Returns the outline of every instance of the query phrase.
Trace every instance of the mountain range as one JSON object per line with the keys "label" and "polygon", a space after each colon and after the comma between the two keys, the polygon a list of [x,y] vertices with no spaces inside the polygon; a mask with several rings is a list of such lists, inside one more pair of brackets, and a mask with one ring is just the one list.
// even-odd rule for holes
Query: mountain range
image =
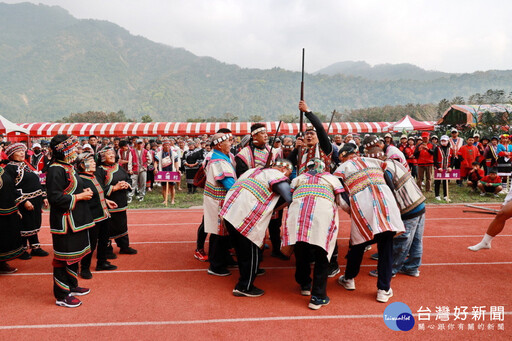
{"label": "mountain range", "polygon": [[[16,122],[53,121],[73,113],[92,111],[116,112],[122,109],[129,118],[139,119],[144,115],[150,115],[154,121],[183,121],[194,118],[220,117],[228,112],[246,121],[250,115],[258,115],[267,120],[273,120],[282,115],[298,113],[297,105],[299,96],[301,73],[278,68],[264,70],[247,68],[224,63],[209,57],[199,57],[182,48],[176,48],[153,42],[143,37],[130,34],[126,29],[106,21],[75,18],[60,7],[24,3],[12,5],[0,2],[0,114]],[[366,62],[342,62],[305,76],[305,99],[314,111],[326,113],[366,107],[415,103],[436,103],[442,99],[469,95],[489,89],[503,89],[509,93],[512,89],[512,71],[490,71],[467,74],[453,74],[427,71],[410,64],[368,66]]]}

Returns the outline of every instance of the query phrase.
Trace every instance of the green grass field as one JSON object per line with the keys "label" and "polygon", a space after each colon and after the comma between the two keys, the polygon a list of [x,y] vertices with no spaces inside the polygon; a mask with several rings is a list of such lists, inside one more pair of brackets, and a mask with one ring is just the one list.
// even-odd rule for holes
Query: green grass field
{"label": "green grass field", "polygon": [[[176,190],[175,205],[170,205],[170,198],[166,207],[163,203],[163,199],[161,187],[155,187],[152,191],[147,193],[143,201],[140,202],[135,199],[129,204],[129,208],[188,208],[194,206],[201,206],[203,201],[203,193],[202,189],[198,189],[198,192],[194,194],[188,194],[186,184],[183,179],[181,184],[182,190]],[[462,187],[458,187],[452,180],[449,186],[449,196],[452,203],[502,203],[505,197],[505,194],[500,194],[498,199],[491,194],[487,194],[484,198],[478,193],[473,193],[470,188],[466,186]],[[432,192],[424,193],[427,199],[426,203],[437,204],[445,204],[446,200],[437,201],[434,196],[433,189],[432,187]],[[442,195],[442,188],[441,190],[441,197]]]}

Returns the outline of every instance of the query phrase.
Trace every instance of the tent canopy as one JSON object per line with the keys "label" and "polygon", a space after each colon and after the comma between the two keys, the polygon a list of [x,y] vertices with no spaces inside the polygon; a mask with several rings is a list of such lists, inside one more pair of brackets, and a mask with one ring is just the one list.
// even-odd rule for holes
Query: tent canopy
{"label": "tent canopy", "polygon": [[0,115],[0,134],[8,134],[12,132],[15,132],[27,134],[30,132],[27,129],[23,128],[12,122]]}
{"label": "tent canopy", "polygon": [[426,122],[418,121],[412,118],[408,114],[400,120],[386,127],[386,130],[391,131],[399,132],[404,131],[425,130],[429,131],[434,130],[434,126],[433,122]]}
{"label": "tent canopy", "polygon": [[[161,122],[139,123],[131,122],[127,123],[123,122],[111,123],[25,123],[20,125],[27,129],[31,137],[52,137],[58,134],[62,134],[80,136],[88,136],[92,135],[101,136],[156,136],[160,135],[165,136],[196,136],[204,134],[212,135],[220,128],[228,128],[232,131],[234,135],[245,135],[250,133],[250,127],[255,122],[204,122],[200,123],[188,122]],[[330,129],[329,134],[370,133],[382,133],[393,122],[333,122]],[[280,135],[296,135],[299,131],[299,123],[282,123],[280,130]],[[275,133],[277,127],[279,122],[274,121],[272,122],[265,122],[269,134]],[[328,124],[324,123],[325,130],[328,128]],[[427,124],[433,124],[433,122],[424,122]]]}
{"label": "tent canopy", "polygon": [[482,119],[482,114],[486,112],[490,112],[496,114],[507,114],[512,112],[512,105],[508,104],[484,104],[480,105],[453,105],[445,111],[442,117],[436,124],[448,124],[452,125],[461,124],[475,125]]}
{"label": "tent canopy", "polygon": [[[205,134],[214,134],[219,128],[229,128],[236,135],[245,135],[250,133],[250,127],[255,122],[204,122],[200,123],[188,122],[174,122],[126,123],[122,122],[114,123],[50,123],[27,123],[20,125],[29,131],[30,136],[35,137],[51,137],[57,134],[63,134],[79,136],[88,136],[92,135],[101,136],[182,136],[186,135],[191,136],[195,136]],[[333,122],[328,134],[369,133],[379,133],[384,131],[383,129],[392,122]],[[280,134],[285,135],[296,135],[299,130],[299,123],[282,123],[280,130]],[[279,122],[266,122],[267,129],[269,133],[274,133]],[[324,123],[325,130],[328,128],[328,124]]]}

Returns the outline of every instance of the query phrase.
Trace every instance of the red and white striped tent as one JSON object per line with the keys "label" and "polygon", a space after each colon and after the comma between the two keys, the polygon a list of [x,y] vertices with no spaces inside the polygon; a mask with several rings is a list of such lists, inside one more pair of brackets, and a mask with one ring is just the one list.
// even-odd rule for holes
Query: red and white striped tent
{"label": "red and white striped tent", "polygon": [[[31,137],[51,137],[58,134],[62,134],[80,136],[88,136],[92,135],[101,136],[182,136],[186,135],[191,136],[195,136],[205,134],[214,134],[219,128],[228,128],[232,131],[234,135],[244,135],[250,133],[250,126],[255,122],[204,122],[200,123],[190,122],[163,122],[137,123],[133,122],[99,123],[59,123],[41,122],[39,123],[25,123],[19,125],[29,131],[28,135]],[[390,126],[394,122],[333,122],[328,134],[369,133],[381,133],[386,131],[386,127]],[[280,135],[296,135],[299,130],[299,123],[282,123],[280,130]],[[267,129],[270,134],[275,132],[279,122],[266,122]],[[324,123],[325,130],[329,124]]]}

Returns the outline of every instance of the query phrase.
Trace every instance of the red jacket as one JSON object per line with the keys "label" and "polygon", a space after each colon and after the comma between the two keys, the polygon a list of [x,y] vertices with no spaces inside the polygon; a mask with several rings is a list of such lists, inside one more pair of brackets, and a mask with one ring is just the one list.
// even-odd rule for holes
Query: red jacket
{"label": "red jacket", "polygon": [[432,144],[431,143],[427,143],[427,147],[425,148],[424,144],[421,144],[416,147],[415,153],[414,153],[417,160],[418,165],[421,166],[428,166],[433,165],[434,161],[433,158],[434,148]]}
{"label": "red jacket", "polygon": [[465,145],[460,148],[458,155],[462,156],[463,159],[460,167],[470,168],[472,167],[472,163],[476,161],[479,158],[480,154],[478,148],[473,145],[469,146],[470,145]]}
{"label": "red jacket", "polygon": [[148,151],[144,148],[140,151],[142,151],[142,165],[139,165],[138,162],[137,150],[133,147],[130,151],[132,156],[132,170],[135,174],[139,172],[139,167],[141,167],[142,171],[147,170],[148,164],[150,160],[151,162],[151,158]]}

